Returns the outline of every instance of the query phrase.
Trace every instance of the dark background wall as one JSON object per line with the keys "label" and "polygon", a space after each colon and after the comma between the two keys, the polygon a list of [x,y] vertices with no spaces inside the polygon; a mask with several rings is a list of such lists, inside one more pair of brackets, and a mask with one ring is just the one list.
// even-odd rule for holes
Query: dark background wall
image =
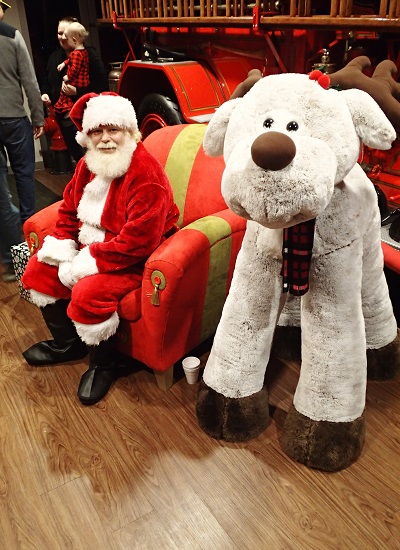
{"label": "dark background wall", "polygon": [[27,23],[31,44],[33,60],[39,84],[43,77],[49,55],[58,47],[57,32],[58,21],[64,16],[73,16],[79,19],[89,32],[88,43],[96,48],[108,71],[110,62],[123,61],[128,51],[125,39],[120,31],[114,30],[111,26],[98,28],[96,19],[101,17],[100,0],[24,0]]}
{"label": "dark background wall", "polygon": [[69,15],[80,18],[80,13],[78,0],[25,0],[25,9],[32,50],[33,59],[39,83],[40,82],[44,72],[49,55],[58,47],[57,34],[58,21],[61,17]]}

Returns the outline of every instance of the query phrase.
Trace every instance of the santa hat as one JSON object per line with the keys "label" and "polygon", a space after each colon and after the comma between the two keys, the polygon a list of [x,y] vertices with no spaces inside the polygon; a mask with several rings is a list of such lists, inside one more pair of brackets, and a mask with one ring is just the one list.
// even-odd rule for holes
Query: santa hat
{"label": "santa hat", "polygon": [[85,148],[87,141],[88,132],[100,126],[116,126],[116,127],[134,131],[138,129],[136,114],[132,104],[129,100],[113,92],[104,92],[100,94],[90,93],[84,95],[76,101],[70,112],[70,117],[79,130],[76,136],[76,141]]}

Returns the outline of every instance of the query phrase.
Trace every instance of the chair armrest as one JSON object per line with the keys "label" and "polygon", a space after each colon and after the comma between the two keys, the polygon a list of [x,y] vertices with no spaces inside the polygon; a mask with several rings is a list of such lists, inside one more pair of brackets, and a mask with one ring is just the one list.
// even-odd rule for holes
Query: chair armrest
{"label": "chair armrest", "polygon": [[[146,263],[143,280],[141,302],[142,320],[156,332],[158,337],[166,340],[179,338],[188,340],[188,350],[204,341],[215,332],[230,285],[238,252],[241,246],[246,227],[246,220],[226,209],[218,213],[200,219],[188,225],[162,244],[151,256]],[[159,289],[155,290],[154,279],[156,273],[165,283],[165,288],[162,283]],[[154,305],[153,295],[157,295],[159,305]]]}
{"label": "chair armrest", "polygon": [[61,201],[57,201],[57,202],[41,210],[30,217],[24,224],[23,231],[30,250],[31,254],[35,253],[43,244],[44,238],[53,231],[57,218],[57,214]]}
{"label": "chair armrest", "polygon": [[[199,268],[197,262],[201,260],[205,253],[209,254],[217,248],[219,255],[215,259],[217,263],[226,262],[232,259],[234,263],[242,242],[247,221],[227,209],[193,222],[175,234],[156,249],[146,262],[143,282],[151,285],[143,289],[148,292],[154,288],[151,280],[151,276],[154,270],[167,271],[163,275],[167,278],[166,287],[160,293],[160,299],[166,304],[171,297],[171,292],[177,290],[180,280],[194,265]],[[226,254],[222,256],[222,245],[230,250],[223,250]],[[235,265],[229,265],[233,269]],[[207,261],[207,268],[210,262]]]}
{"label": "chair armrest", "polygon": [[384,256],[384,260],[385,266],[389,268],[393,271],[400,274],[400,250],[397,249],[382,241],[382,248]]}

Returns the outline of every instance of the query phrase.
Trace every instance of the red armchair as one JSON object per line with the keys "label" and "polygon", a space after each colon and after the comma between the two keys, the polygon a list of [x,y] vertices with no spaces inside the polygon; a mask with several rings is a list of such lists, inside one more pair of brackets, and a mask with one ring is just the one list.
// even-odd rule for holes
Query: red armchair
{"label": "red armchair", "polygon": [[[125,296],[119,305],[120,324],[118,334],[118,350],[154,369],[159,387],[167,391],[173,382],[173,366],[181,358],[214,334],[231,281],[235,262],[245,232],[246,222],[228,209],[220,192],[220,181],[224,166],[223,159],[206,157],[201,147],[206,125],[180,125],[162,128],[151,134],[144,142],[146,147],[164,166],[172,184],[175,200],[180,210],[179,226],[181,230],[168,239],[151,255],[145,266],[142,287]],[[25,222],[24,231],[27,240],[34,252],[41,246],[44,238],[53,227],[59,202],[42,210]]]}

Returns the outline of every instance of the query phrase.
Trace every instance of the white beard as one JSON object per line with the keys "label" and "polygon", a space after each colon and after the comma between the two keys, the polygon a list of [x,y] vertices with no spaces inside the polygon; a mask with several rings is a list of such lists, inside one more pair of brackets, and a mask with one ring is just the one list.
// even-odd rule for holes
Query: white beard
{"label": "white beard", "polygon": [[127,136],[124,144],[118,146],[116,150],[111,154],[103,153],[88,140],[87,145],[88,149],[85,155],[85,161],[90,171],[95,174],[107,180],[111,180],[120,177],[126,173],[131,163],[132,155],[138,145],[133,137]]}

